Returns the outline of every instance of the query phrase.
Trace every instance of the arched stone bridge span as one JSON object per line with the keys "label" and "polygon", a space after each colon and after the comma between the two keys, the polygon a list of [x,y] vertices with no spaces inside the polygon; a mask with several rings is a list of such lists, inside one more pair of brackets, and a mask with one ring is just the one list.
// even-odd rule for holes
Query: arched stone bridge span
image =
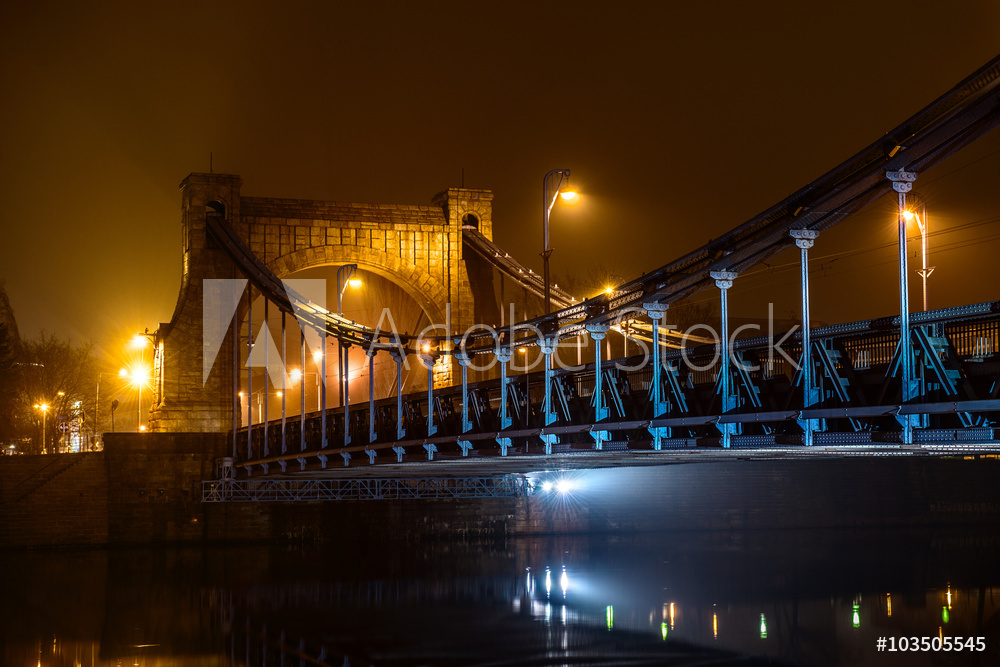
{"label": "arched stone bridge span", "polygon": [[499,321],[490,268],[477,255],[463,256],[463,230],[474,230],[478,236],[492,239],[492,192],[454,187],[435,196],[430,206],[348,203],[243,196],[241,178],[237,175],[193,173],[182,181],[182,281],[177,307],[170,322],[159,327],[155,402],[151,414],[151,428],[156,431],[222,431],[232,427],[232,346],[227,337],[206,380],[203,376],[204,281],[240,278],[244,275],[207,231],[211,219],[225,220],[249,251],[279,280],[313,267],[352,264],[391,280],[416,301],[432,323],[446,322],[446,304],[450,304],[449,320],[455,328],[465,328],[474,322]]}

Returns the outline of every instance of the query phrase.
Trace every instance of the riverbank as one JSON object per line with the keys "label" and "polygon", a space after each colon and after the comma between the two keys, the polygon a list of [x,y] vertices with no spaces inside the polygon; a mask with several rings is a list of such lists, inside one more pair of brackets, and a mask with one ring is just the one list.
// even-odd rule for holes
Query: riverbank
{"label": "riverbank", "polygon": [[[1000,524],[1000,460],[994,458],[901,456],[783,460],[732,460],[638,467],[589,468],[548,475],[572,479],[574,489],[568,493],[540,492],[521,498],[244,503],[202,503],[201,480],[217,478],[216,462],[228,446],[222,434],[107,434],[104,453],[0,457],[0,548],[53,548],[81,546],[263,542],[321,543],[349,539],[386,539],[403,543],[430,539],[492,544],[513,536],[596,533],[637,533],[667,530],[747,530],[817,528],[887,528],[925,526],[976,526]],[[420,474],[454,474],[444,461],[425,466]]]}

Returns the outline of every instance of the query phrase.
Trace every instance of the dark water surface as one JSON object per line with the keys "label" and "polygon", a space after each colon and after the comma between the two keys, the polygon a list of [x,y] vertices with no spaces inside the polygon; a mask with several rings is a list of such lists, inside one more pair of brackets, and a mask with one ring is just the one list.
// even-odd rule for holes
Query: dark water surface
{"label": "dark water surface", "polygon": [[[375,665],[679,665],[780,664],[803,665],[1000,665],[1000,537],[993,530],[925,530],[899,531],[743,531],[517,539],[493,548],[448,544],[213,547],[1,554],[0,657],[4,666],[70,666]],[[961,637],[982,637],[985,651],[891,653],[892,643]],[[876,650],[879,637],[888,639],[885,652]]]}

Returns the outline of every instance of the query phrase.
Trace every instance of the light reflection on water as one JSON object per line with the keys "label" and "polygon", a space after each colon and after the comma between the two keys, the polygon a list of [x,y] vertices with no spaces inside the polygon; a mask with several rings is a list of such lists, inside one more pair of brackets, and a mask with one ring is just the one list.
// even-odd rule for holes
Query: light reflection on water
{"label": "light reflection on water", "polygon": [[[784,664],[823,665],[947,664],[992,665],[1000,663],[1000,584],[995,565],[998,542],[993,533],[944,533],[927,530],[889,533],[828,531],[721,532],[517,539],[498,549],[447,545],[219,548],[1,554],[3,597],[0,603],[3,665],[184,667],[247,664],[296,664],[303,655],[314,664],[382,665],[580,662],[584,656],[643,656],[641,664],[661,664],[682,654],[725,662],[726,653],[766,657]],[[986,653],[892,653],[876,651],[878,637],[957,637],[985,637]]]}

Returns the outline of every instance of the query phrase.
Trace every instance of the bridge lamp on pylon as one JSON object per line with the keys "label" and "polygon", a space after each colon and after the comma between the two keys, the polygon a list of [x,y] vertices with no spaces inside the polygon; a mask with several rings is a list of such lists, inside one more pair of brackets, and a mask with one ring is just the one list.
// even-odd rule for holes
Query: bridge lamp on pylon
{"label": "bridge lamp on pylon", "polygon": [[926,203],[922,195],[917,193],[913,193],[909,196],[919,204],[919,212],[912,210],[905,210],[903,215],[906,222],[915,222],[920,233],[921,239],[922,268],[916,272],[922,277],[923,297],[923,310],[928,310],[927,291],[927,279],[934,270],[935,267],[927,267],[927,244],[928,224],[926,208]]}
{"label": "bridge lamp on pylon", "polygon": [[551,296],[549,266],[549,259],[552,252],[549,242],[549,219],[551,211],[557,200],[570,205],[578,203],[580,198],[578,192],[569,188],[570,169],[553,169],[547,173],[543,179],[543,251],[541,255],[543,259],[543,274],[545,315],[551,312]]}

